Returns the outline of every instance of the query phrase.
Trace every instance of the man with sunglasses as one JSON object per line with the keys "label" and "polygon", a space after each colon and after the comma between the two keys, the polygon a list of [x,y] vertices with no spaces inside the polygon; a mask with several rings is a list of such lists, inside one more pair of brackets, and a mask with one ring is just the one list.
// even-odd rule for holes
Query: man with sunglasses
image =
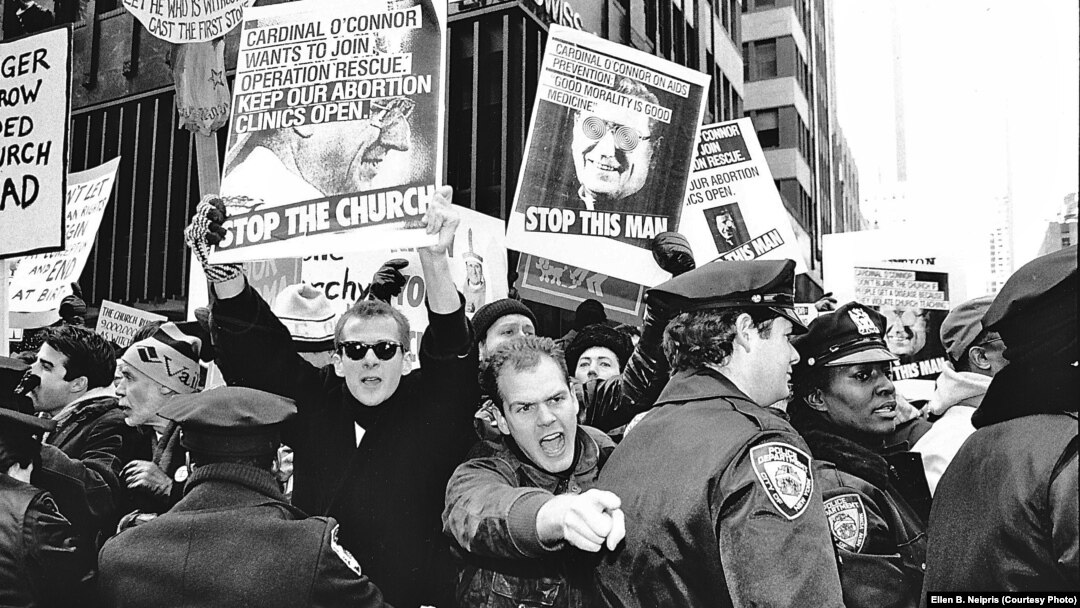
{"label": "man with sunglasses", "polygon": [[[460,219],[450,202],[453,190],[445,186],[437,192],[424,219],[429,233],[438,235],[438,244],[418,250],[427,292],[429,323],[418,352],[422,370],[411,370],[404,351],[408,348],[409,322],[399,311],[376,299],[357,301],[336,323],[332,363],[319,370],[299,357],[287,330],[245,280],[238,266],[204,264],[215,297],[212,307],[218,363],[229,384],[260,389],[295,399],[299,415],[284,429],[284,442],[293,448],[295,479],[293,503],[310,515],[329,515],[341,522],[340,543],[357,558],[365,574],[378,581],[388,602],[396,606],[452,605],[453,570],[448,541],[441,533],[441,513],[446,482],[475,439],[470,421],[478,399],[476,356],[460,295],[452,281],[447,252]],[[221,207],[204,199],[185,235],[201,262],[207,246],[223,237]]]}
{"label": "man with sunglasses", "polygon": [[[644,213],[650,210],[649,204],[655,202],[635,197],[645,186],[653,163],[654,154],[662,139],[659,132],[661,122],[646,117],[644,113],[613,107],[605,107],[602,116],[586,111],[576,111],[573,118],[572,155],[579,186],[577,196],[586,209],[593,211]],[[625,77],[619,80],[615,91],[655,105],[659,104],[657,97],[642,84]]]}

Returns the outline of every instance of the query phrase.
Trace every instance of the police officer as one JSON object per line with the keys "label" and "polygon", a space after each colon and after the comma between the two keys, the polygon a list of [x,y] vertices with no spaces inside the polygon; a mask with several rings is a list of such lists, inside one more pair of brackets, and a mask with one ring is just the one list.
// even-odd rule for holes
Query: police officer
{"label": "police officer", "polygon": [[964,591],[1080,591],[1080,562],[1078,558],[1078,444],[1077,303],[1077,246],[1073,246],[1029,262],[1010,277],[983,317],[983,328],[1000,333],[1009,365],[996,374],[971,421],[976,430],[965,442],[939,481],[930,518],[925,592]]}
{"label": "police officer", "polygon": [[123,532],[106,542],[100,556],[101,589],[108,606],[178,606],[227,607],[245,605],[266,607],[319,606],[384,607],[380,590],[364,575],[355,559],[338,542],[338,524],[332,517],[308,517],[285,502],[271,468],[280,442],[279,425],[297,412],[291,401],[259,390],[235,387],[225,387],[171,399],[158,415],[181,424],[182,444],[189,452],[192,472],[186,483],[184,498],[163,516]]}
{"label": "police officer", "polygon": [[794,261],[713,262],[649,290],[648,298],[683,311],[667,325],[662,343],[674,374],[657,401],[658,408],[645,417],[615,450],[602,471],[598,486],[620,496],[626,522],[626,542],[603,560],[596,571],[600,598],[607,606],[814,606],[828,608],[842,606],[840,582],[809,450],[787,422],[768,406],[788,397],[790,370],[799,357],[789,341],[790,334],[806,331],[793,311]]}
{"label": "police officer", "polygon": [[919,498],[928,502],[929,492],[919,457],[905,450],[895,452],[885,449],[886,438],[895,431],[898,414],[897,394],[889,370],[897,357],[889,352],[885,341],[886,321],[883,315],[858,303],[849,303],[817,318],[810,324],[808,333],[793,340],[801,356],[793,375],[795,397],[788,407],[792,425],[804,437],[815,459],[815,473],[821,487],[832,540],[838,554],[845,605],[849,608],[912,607],[918,606],[926,544],[925,523],[905,497],[904,488],[919,488]]}

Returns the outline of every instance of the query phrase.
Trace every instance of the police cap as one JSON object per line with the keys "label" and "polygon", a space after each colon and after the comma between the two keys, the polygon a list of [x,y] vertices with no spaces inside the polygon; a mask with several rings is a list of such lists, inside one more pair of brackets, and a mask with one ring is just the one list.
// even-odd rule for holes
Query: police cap
{"label": "police cap", "polygon": [[182,445],[193,452],[215,456],[251,457],[275,452],[280,444],[280,425],[297,412],[293,401],[271,393],[243,387],[222,387],[197,393],[173,397],[159,412],[160,416],[178,423],[182,430]]}
{"label": "police cap", "polygon": [[20,360],[0,355],[0,428],[15,426],[24,429],[30,434],[46,431],[53,431],[56,425],[54,421],[36,416],[31,401],[26,397],[16,393],[16,389],[29,366]]}
{"label": "police cap", "polygon": [[789,260],[725,261],[717,260],[685,273],[647,291],[647,301],[685,312],[703,310],[719,310],[735,308],[766,308],[789,320],[793,326],[793,333],[804,333],[807,329],[794,311],[794,293],[795,261]]}
{"label": "police cap", "polygon": [[812,321],[806,334],[794,339],[793,343],[800,355],[801,364],[811,367],[827,367],[898,360],[896,356],[888,351],[884,338],[886,327],[885,316],[859,303],[851,302],[830,313],[823,314]]}

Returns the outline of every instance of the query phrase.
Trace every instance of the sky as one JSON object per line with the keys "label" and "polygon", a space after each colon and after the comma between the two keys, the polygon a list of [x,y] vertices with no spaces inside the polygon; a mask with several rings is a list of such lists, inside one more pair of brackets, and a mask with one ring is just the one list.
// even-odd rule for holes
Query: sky
{"label": "sky", "polygon": [[834,57],[838,119],[854,155],[859,172],[861,193],[869,196],[888,191],[896,176],[893,88],[893,19],[899,24],[898,62],[902,74],[908,172],[904,210],[910,231],[942,232],[962,247],[985,247],[986,235],[996,219],[992,212],[994,201],[1010,193],[1014,204],[1014,262],[1016,267],[1035,256],[1048,222],[1056,215],[1066,194],[1078,190],[1080,91],[1080,6],[1067,0],[1032,0],[1021,3],[1003,0],[956,0],[947,2],[919,0],[834,0]]}

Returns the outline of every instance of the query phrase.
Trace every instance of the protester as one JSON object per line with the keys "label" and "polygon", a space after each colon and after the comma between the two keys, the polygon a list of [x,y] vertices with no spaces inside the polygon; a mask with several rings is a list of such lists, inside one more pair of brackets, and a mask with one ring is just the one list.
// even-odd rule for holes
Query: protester
{"label": "protester", "polygon": [[203,608],[244,606],[275,607],[315,606],[384,607],[379,589],[362,573],[362,567],[338,542],[340,527],[332,517],[309,517],[285,502],[271,468],[280,440],[280,424],[297,412],[294,403],[278,396],[246,388],[224,387],[214,390],[176,397],[161,409],[160,415],[182,426],[182,445],[190,451],[193,471],[186,486],[184,498],[167,513],[151,521],[125,531],[107,542],[101,552],[101,590],[107,605],[133,607],[199,606]]}
{"label": "protester", "polygon": [[[913,607],[918,606],[926,546],[924,520],[909,503],[901,488],[925,483],[921,466],[909,460],[896,461],[884,451],[883,438],[896,429],[897,395],[889,375],[894,356],[885,343],[885,318],[874,310],[857,303],[848,303],[811,321],[808,333],[794,340],[800,359],[793,372],[795,397],[788,408],[792,426],[803,436],[812,453],[835,549],[838,555],[845,604],[848,608]],[[901,480],[901,475],[916,476],[916,482]]]}
{"label": "protester", "polygon": [[339,319],[335,331],[336,351],[331,365],[318,370],[296,355],[289,333],[245,279],[238,265],[217,266],[206,264],[206,248],[224,235],[224,213],[208,198],[200,204],[185,237],[204,266],[215,296],[212,308],[218,363],[230,385],[258,388],[297,400],[298,417],[285,430],[285,443],[294,450],[294,504],[308,513],[335,516],[341,523],[341,544],[352,552],[386,595],[387,601],[399,606],[451,605],[453,572],[448,541],[441,533],[441,514],[447,480],[476,439],[471,429],[472,414],[479,399],[476,378],[477,360],[459,294],[452,281],[447,252],[460,219],[450,202],[452,191],[444,186],[431,201],[424,221],[429,234],[438,235],[438,244],[418,250],[426,286],[429,322],[420,346],[421,370],[410,370],[405,358],[409,337],[408,319],[380,300],[359,300]]}
{"label": "protester", "polygon": [[913,450],[920,454],[931,495],[935,492],[938,481],[963,443],[975,431],[970,419],[981,402],[994,376],[1009,362],[1003,357],[1004,345],[999,333],[986,331],[982,326],[982,319],[993,300],[990,295],[963,302],[951,310],[944,320],[940,331],[942,343],[950,359],[937,379],[934,394],[927,406],[929,414],[937,419],[932,426],[914,445]]}
{"label": "protester", "polygon": [[199,361],[202,341],[199,337],[185,333],[176,323],[163,323],[151,336],[130,344],[118,365],[122,379],[116,389],[120,407],[125,412],[125,423],[153,434],[153,454],[150,460],[137,459],[126,464],[120,474],[132,506],[141,514],[160,514],[166,511],[180,499],[189,472],[186,466],[184,452],[180,444],[179,426],[160,417],[158,413],[165,405],[178,396],[197,392],[201,369]]}
{"label": "protester", "polygon": [[56,422],[56,429],[48,434],[41,451],[41,465],[34,468],[31,483],[52,493],[61,511],[80,530],[82,547],[93,554],[115,529],[124,501],[119,473],[128,461],[151,458],[150,439],[127,425],[111,386],[116,364],[114,352],[106,340],[96,333],[81,327],[64,325],[48,329],[26,382],[37,385],[28,393],[36,410]]}
{"label": "protester", "polygon": [[555,342],[561,349],[565,350],[581,330],[586,326],[598,324],[605,324],[607,321],[607,315],[604,306],[600,301],[590,298],[582,301],[575,310],[575,314],[574,321],[569,331]]}
{"label": "protester", "polygon": [[583,327],[565,349],[567,366],[573,376],[582,383],[597,379],[604,380],[621,374],[628,361],[633,349],[632,343],[627,335],[605,325],[595,324]]}
{"label": "protester", "polygon": [[779,415],[765,407],[787,396],[790,370],[799,357],[789,342],[791,333],[805,331],[794,311],[794,261],[713,262],[649,290],[647,299],[686,311],[666,326],[663,346],[674,374],[657,401],[659,407],[642,420],[616,449],[601,472],[599,487],[619,495],[627,524],[625,543],[598,565],[597,576],[601,603],[610,606],[842,606],[841,590],[821,499],[805,443]]}
{"label": "protester", "polygon": [[479,359],[483,360],[503,343],[521,336],[535,335],[536,318],[533,312],[524,304],[518,300],[504,298],[484,305],[472,316],[472,325]]}
{"label": "protester", "polygon": [[0,356],[0,606],[63,607],[90,603],[92,561],[78,547],[80,540],[77,529],[64,517],[49,493],[29,483],[40,449],[42,435],[55,429],[55,422],[35,416],[29,399],[14,392],[28,366],[20,361]]}
{"label": "protester", "polygon": [[976,430],[961,447],[938,483],[929,529],[929,542],[924,593],[954,591],[1080,591],[1080,559],[1078,555],[1078,521],[1080,517],[1077,450],[1078,423],[1077,338],[1077,246],[1073,246],[1028,262],[1009,278],[981,320],[985,330],[1001,334],[1008,366],[998,372],[971,421]]}
{"label": "protester", "polygon": [[503,344],[485,361],[480,373],[482,390],[495,401],[501,440],[489,442],[485,455],[468,460],[457,468],[447,487],[443,520],[444,532],[456,541],[462,560],[457,597],[460,606],[510,605],[585,606],[593,570],[579,551],[597,552],[603,547],[614,548],[622,538],[624,526],[617,495],[594,488],[602,464],[615,445],[602,431],[577,424],[578,402],[571,387],[562,354],[551,339],[527,336]]}

